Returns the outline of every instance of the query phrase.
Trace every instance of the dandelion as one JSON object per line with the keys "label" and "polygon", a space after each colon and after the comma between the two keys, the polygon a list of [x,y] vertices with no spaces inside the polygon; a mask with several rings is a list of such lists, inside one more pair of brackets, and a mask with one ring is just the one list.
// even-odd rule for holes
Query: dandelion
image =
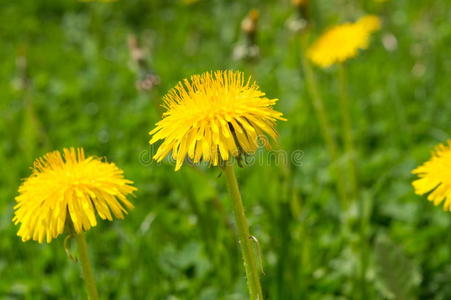
{"label": "dandelion", "polygon": [[427,199],[437,205],[444,204],[443,209],[446,211],[451,211],[451,140],[448,140],[448,145],[442,144],[438,145],[432,155],[431,159],[412,171],[412,173],[417,175],[420,178],[412,182],[416,194],[421,195],[429,193]]}
{"label": "dandelion", "polygon": [[233,157],[237,157],[243,154],[253,154],[259,146],[259,137],[266,134],[275,140],[278,136],[274,126],[276,120],[285,120],[280,112],[275,111],[272,107],[278,100],[266,98],[257,85],[249,79],[245,81],[243,73],[230,71],[218,71],[213,73],[209,72],[193,76],[188,80],[178,83],[164,98],[164,107],[167,111],[163,114],[163,118],[150,133],[152,136],[151,145],[162,139],[163,141],[153,158],[159,162],[172,152],[172,156],[176,161],[176,170],[180,169],[186,157],[197,163],[204,161],[217,166]]}
{"label": "dandelion", "polygon": [[137,189],[130,185],[132,182],[123,178],[123,172],[113,163],[106,163],[95,157],[86,158],[83,149],[63,149],[63,155],[57,151],[49,153],[38,159],[34,162],[32,175],[23,182],[19,189],[19,194],[16,198],[15,215],[12,222],[21,226],[17,234],[25,241],[32,239],[40,243],[44,240],[48,243],[65,231],[65,227],[70,221],[76,233],[80,233],[97,225],[96,213],[103,219],[113,220],[113,215],[117,218],[122,219],[126,213],[126,209],[134,206],[124,197]]}
{"label": "dandelion", "polygon": [[236,60],[250,60],[258,59],[260,51],[260,49],[257,43],[258,27],[259,20],[260,14],[258,10],[252,8],[241,23],[241,29],[244,37],[244,41],[237,44],[233,51],[233,58]]}
{"label": "dandelion", "polygon": [[314,63],[321,67],[325,68],[337,63],[340,63],[356,56],[360,50],[368,48],[370,37],[371,34],[380,28],[380,21],[378,17],[370,15],[361,18],[354,23],[346,23],[333,27],[323,34],[307,51],[307,57]]}
{"label": "dandelion", "polygon": [[16,198],[15,214],[13,221],[16,225],[20,223],[18,234],[23,241],[32,240],[50,243],[53,239],[66,232],[71,236],[74,235],[77,241],[85,280],[90,298],[94,300],[98,298],[91,266],[88,259],[86,242],[82,233],[97,225],[97,215],[102,219],[112,220],[113,216],[122,220],[128,209],[134,207],[125,197],[136,190],[131,181],[124,179],[122,171],[113,163],[107,163],[96,157],[86,157],[82,148],[63,149],[63,154],[57,151],[51,152],[36,160],[33,166],[31,176],[26,179],[19,188],[19,194]]}
{"label": "dandelion", "polygon": [[285,120],[280,112],[274,111],[273,106],[278,99],[268,99],[253,81],[245,79],[243,73],[231,71],[216,71],[192,76],[190,80],[185,80],[181,82],[164,97],[164,106],[166,110],[162,119],[150,133],[152,135],[151,144],[163,140],[154,157],[159,162],[172,151],[172,156],[176,161],[175,169],[179,170],[186,157],[197,163],[203,160],[214,166],[219,166],[223,169],[233,204],[238,232],[251,299],[263,299],[257,262],[252,243],[256,239],[249,233],[249,226],[244,211],[244,207],[231,160],[255,152],[258,146],[258,139],[260,135],[267,135],[275,139],[279,136],[274,128],[276,120]]}

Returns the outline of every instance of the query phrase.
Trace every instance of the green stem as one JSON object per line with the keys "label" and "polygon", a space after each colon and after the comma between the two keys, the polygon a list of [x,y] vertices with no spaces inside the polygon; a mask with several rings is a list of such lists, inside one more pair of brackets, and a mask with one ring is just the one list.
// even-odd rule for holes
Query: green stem
{"label": "green stem", "polygon": [[89,260],[86,240],[83,231],[82,233],[76,234],[75,237],[78,246],[79,258],[81,263],[83,275],[84,280],[86,289],[90,300],[98,300],[99,298],[95,281],[92,268]]}
{"label": "green stem", "polygon": [[338,69],[339,95],[339,100],[340,112],[342,120],[342,125],[343,141],[346,155],[345,156],[347,161],[348,167],[348,172],[350,187],[351,194],[351,198],[355,201],[358,192],[358,188],[356,172],[356,153],[353,134],[351,113],[349,99],[347,91],[347,85],[346,72],[345,68],[343,64],[339,64]]}
{"label": "green stem", "polygon": [[321,132],[332,161],[332,172],[335,176],[337,180],[337,189],[343,210],[347,207],[347,198],[345,186],[346,186],[344,178],[341,174],[337,166],[339,156],[338,153],[338,149],[330,123],[329,118],[322,99],[315,76],[310,64],[307,59],[305,54],[306,44],[306,36],[301,36],[301,48],[303,53],[301,55],[301,62],[305,77],[305,81],[308,93],[309,93],[315,113],[319,122]]}
{"label": "green stem", "polygon": [[223,168],[226,178],[228,187],[231,197],[238,229],[239,240],[244,262],[250,296],[251,300],[262,300],[263,296],[259,276],[259,270],[257,267],[257,263],[252,244],[252,236],[250,235],[248,222],[245,213],[237,180],[235,174],[232,162],[226,162]]}
{"label": "green stem", "polygon": [[[343,142],[344,144],[347,161],[351,196],[352,201],[357,201],[357,197],[359,196],[359,188],[357,179],[356,156],[357,155],[354,141],[351,112],[347,87],[347,80],[345,67],[343,63],[338,65],[339,100],[340,110],[342,121]],[[367,242],[366,235],[364,231],[364,219],[363,204],[361,200],[357,202],[358,207],[360,222],[359,234],[360,240],[357,246],[357,251],[360,251],[360,266],[359,283],[358,285],[360,289],[362,299],[366,299],[366,281],[365,277],[366,271],[366,264]]]}

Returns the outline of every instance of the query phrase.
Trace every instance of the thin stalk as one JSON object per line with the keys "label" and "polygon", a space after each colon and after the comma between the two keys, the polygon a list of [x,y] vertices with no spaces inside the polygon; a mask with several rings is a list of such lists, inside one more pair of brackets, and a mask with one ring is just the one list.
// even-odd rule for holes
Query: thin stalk
{"label": "thin stalk", "polygon": [[343,142],[346,155],[345,156],[347,161],[349,181],[350,185],[351,197],[355,201],[358,191],[358,186],[356,172],[356,151],[354,143],[353,131],[352,126],[352,120],[350,107],[349,98],[347,90],[347,82],[345,66],[343,64],[339,64],[338,69],[339,97],[340,112],[342,120],[342,124]]}
{"label": "thin stalk", "polygon": [[332,164],[331,163],[332,172],[336,178],[337,182],[337,189],[343,210],[346,209],[348,203],[345,186],[346,187],[344,178],[340,173],[336,164],[337,164],[339,158],[338,149],[334,136],[327,112],[324,105],[313,70],[305,55],[306,44],[305,39],[307,37],[301,36],[301,47],[302,51],[301,56],[301,62],[303,71],[304,71],[307,90],[310,96],[315,113],[319,122],[321,132],[330,156],[331,156]]}
{"label": "thin stalk", "polygon": [[[338,69],[339,101],[341,117],[342,117],[342,125],[343,141],[347,160],[348,172],[351,196],[352,201],[357,201],[359,194],[359,188],[357,179],[356,158],[357,153],[354,141],[351,112],[349,98],[347,88],[347,78],[344,64],[339,64]],[[359,240],[358,251],[360,251],[360,268],[359,281],[358,285],[360,289],[362,299],[366,298],[366,266],[367,239],[365,234],[363,205],[362,201],[358,201],[357,205],[359,214]]]}
{"label": "thin stalk", "polygon": [[233,203],[233,207],[237,224],[240,245],[244,261],[244,265],[247,278],[247,282],[251,300],[263,300],[262,287],[261,289],[259,274],[260,271],[257,266],[257,262],[254,253],[252,243],[252,236],[250,235],[248,222],[246,217],[240,192],[233,165],[231,162],[226,162],[223,168],[231,198]]}
{"label": "thin stalk", "polygon": [[75,238],[77,242],[78,249],[80,262],[82,267],[83,277],[85,284],[86,289],[90,300],[98,300],[99,298],[97,289],[92,268],[89,260],[86,240],[83,231],[82,233],[76,234]]}

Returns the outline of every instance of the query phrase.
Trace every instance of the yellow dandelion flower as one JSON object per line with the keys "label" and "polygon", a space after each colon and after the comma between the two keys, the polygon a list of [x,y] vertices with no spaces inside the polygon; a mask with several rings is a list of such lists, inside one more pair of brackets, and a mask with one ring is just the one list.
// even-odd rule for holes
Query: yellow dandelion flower
{"label": "yellow dandelion flower", "polygon": [[433,202],[436,205],[440,205],[444,200],[444,210],[451,211],[451,140],[449,140],[447,145],[442,144],[437,146],[430,160],[413,170],[412,173],[418,175],[419,179],[412,182],[416,194],[421,195],[429,193],[428,200]]}
{"label": "yellow dandelion flower", "polygon": [[346,23],[333,27],[323,34],[307,51],[307,57],[313,62],[319,66],[325,68],[337,63],[343,62],[357,55],[359,50],[368,48],[369,40],[371,33],[372,33],[380,28],[380,21],[378,17],[372,15],[363,17],[354,23]]}
{"label": "yellow dandelion flower", "polygon": [[77,233],[87,230],[97,225],[96,212],[103,219],[113,220],[113,216],[122,219],[127,212],[124,206],[129,209],[134,206],[126,199],[127,195],[133,193],[136,189],[129,180],[124,179],[123,172],[113,163],[107,163],[96,157],[86,157],[82,148],[63,149],[63,155],[57,151],[49,153],[35,160],[31,176],[26,179],[19,188],[19,194],[16,198],[15,214],[13,221],[16,225],[20,224],[18,235],[25,241],[32,239],[40,243],[45,240],[49,243],[53,239],[64,232],[66,225],[71,224]]}
{"label": "yellow dandelion flower", "polygon": [[197,163],[202,160],[216,166],[221,162],[245,153],[254,153],[258,146],[258,139],[260,135],[266,134],[276,140],[278,134],[274,128],[275,120],[285,120],[280,112],[275,111],[272,107],[278,99],[269,99],[250,78],[245,80],[243,73],[234,71],[215,71],[191,76],[190,80],[181,81],[165,95],[163,105],[166,110],[163,117],[149,134],[152,135],[151,144],[163,139],[163,141],[153,158],[159,162],[172,151],[172,156],[176,161],[176,170],[180,169],[186,157]]}

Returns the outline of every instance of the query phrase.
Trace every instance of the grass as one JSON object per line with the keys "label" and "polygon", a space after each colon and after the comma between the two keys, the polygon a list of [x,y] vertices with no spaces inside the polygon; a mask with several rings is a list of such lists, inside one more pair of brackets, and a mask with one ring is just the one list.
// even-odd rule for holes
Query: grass
{"label": "grass", "polygon": [[[39,1],[12,1],[0,4],[0,135],[0,246],[0,299],[84,299],[84,293],[78,267],[65,256],[62,237],[48,245],[20,241],[11,222],[15,196],[21,179],[27,176],[33,159],[51,150],[69,146],[83,146],[89,154],[97,154],[117,163],[140,189],[134,200],[136,207],[123,221],[103,222],[86,234],[95,268],[100,293],[104,299],[244,299],[247,295],[245,278],[236,241],[231,204],[223,176],[215,169],[186,167],[175,173],[170,163],[155,164],[149,157],[153,150],[148,144],[148,132],[159,118],[161,97],[182,78],[208,70],[234,68],[252,74],[269,96],[279,98],[277,109],[284,112],[289,121],[279,123],[280,147],[290,155],[297,153],[300,163],[283,166],[259,152],[260,163],[237,171],[252,232],[259,240],[264,266],[262,285],[267,299],[361,299],[361,288],[365,287],[366,299],[451,299],[451,240],[449,215],[413,193],[410,170],[428,158],[433,145],[450,138],[451,119],[450,85],[451,7],[447,1],[416,1],[400,0],[378,3],[371,1],[311,1],[312,38],[330,25],[359,17],[365,12],[381,15],[383,29],[374,36],[369,49],[347,63],[347,79],[355,142],[358,152],[357,170],[359,175],[361,214],[349,214],[355,222],[349,233],[341,232],[341,216],[334,178],[328,166],[329,159],[306,87],[300,59],[299,36],[287,28],[287,20],[296,13],[288,1],[202,1],[189,5],[176,1],[119,1],[112,3],[43,0]],[[140,92],[135,89],[136,73],[130,62],[127,35],[136,33],[146,42],[152,67],[161,79],[161,84],[149,92]],[[232,61],[233,47],[241,40],[240,21],[251,8],[258,8],[261,14],[258,38],[262,58],[254,63]],[[325,71],[314,68],[335,134],[340,136],[339,89],[336,83],[336,67]],[[29,81],[22,89],[19,81],[25,77],[16,64],[20,56],[27,58]],[[362,283],[358,273],[362,251],[368,268]],[[358,241],[359,229],[367,239],[364,245]]]}

